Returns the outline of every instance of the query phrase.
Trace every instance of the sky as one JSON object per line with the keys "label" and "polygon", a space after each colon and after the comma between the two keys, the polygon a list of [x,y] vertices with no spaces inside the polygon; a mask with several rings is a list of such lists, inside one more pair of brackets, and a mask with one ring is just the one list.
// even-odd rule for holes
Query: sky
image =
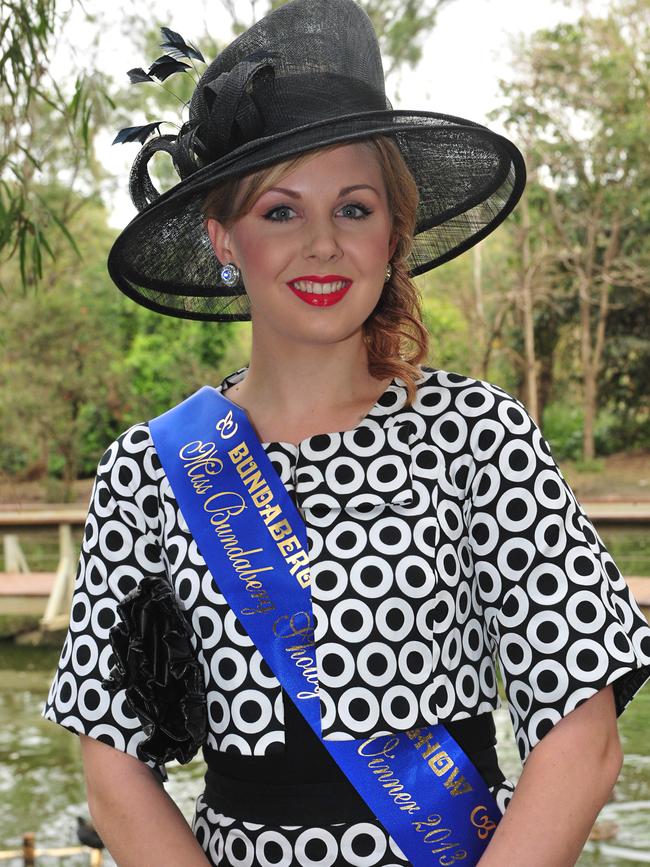
{"label": "sky", "polygon": [[[510,42],[541,28],[551,27],[560,21],[576,20],[583,4],[577,0],[454,0],[440,11],[436,27],[425,41],[422,60],[416,70],[405,70],[397,82],[401,98],[396,98],[391,78],[387,83],[387,94],[394,108],[425,110],[457,115],[489,126],[502,133],[498,123],[488,121],[487,114],[498,105],[498,80],[509,78]],[[184,0],[169,6],[165,0],[122,0],[109,4],[99,0],[85,0],[83,8],[92,14],[95,10],[103,16],[100,39],[96,48],[88,52],[91,30],[73,15],[67,29],[67,40],[74,44],[74,55],[62,50],[53,57],[54,68],[80,68],[91,63],[117,74],[134,66],[145,65],[154,58],[138,58],[121,32],[123,15],[130,10],[143,11],[158,25],[169,26],[200,46],[200,36],[206,29],[215,30],[223,42],[230,38],[230,19],[219,0]],[[127,192],[129,170],[139,144],[110,145],[116,131],[103,134],[98,141],[98,155],[108,170],[118,178],[118,190],[111,198],[110,223],[117,228],[123,227],[136,213]],[[245,20],[251,20],[251,0],[235,0]],[[157,118],[134,118],[133,123],[152,121]],[[266,4],[257,0],[258,17]],[[592,7],[599,8],[605,1],[592,0]]]}

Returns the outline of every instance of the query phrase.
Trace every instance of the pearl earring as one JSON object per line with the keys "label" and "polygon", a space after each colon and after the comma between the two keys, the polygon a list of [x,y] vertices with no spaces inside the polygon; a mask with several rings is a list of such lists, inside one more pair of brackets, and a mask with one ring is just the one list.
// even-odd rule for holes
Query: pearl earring
{"label": "pearl earring", "polygon": [[222,267],[220,277],[222,282],[227,286],[231,288],[237,285],[241,276],[239,269],[234,263],[228,263]]}
{"label": "pearl earring", "polygon": [[385,274],[385,282],[386,282],[391,278],[392,274],[392,266],[389,261],[386,267]]}

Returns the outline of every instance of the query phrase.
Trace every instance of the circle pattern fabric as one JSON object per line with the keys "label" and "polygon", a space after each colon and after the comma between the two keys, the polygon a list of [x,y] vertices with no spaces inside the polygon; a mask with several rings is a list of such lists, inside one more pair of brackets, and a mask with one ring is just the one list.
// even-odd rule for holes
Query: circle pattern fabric
{"label": "circle pattern fabric", "polygon": [[[198,798],[191,828],[205,852],[210,864],[220,867],[328,867],[347,865],[351,867],[407,867],[411,864],[397,844],[378,821],[327,824],[320,826],[288,825],[269,825],[237,820],[210,808],[201,794]],[[500,810],[504,813],[515,786],[508,780],[492,790]]]}
{"label": "circle pattern fabric", "polygon": [[[407,407],[405,382],[395,378],[355,430],[314,435],[298,443],[274,442],[261,444],[306,523],[311,568],[315,653],[318,667],[323,737],[334,739],[368,738],[392,731],[472,717],[499,707],[495,665],[499,664],[521,761],[562,717],[612,682],[619,715],[650,674],[650,629],[615,563],[564,478],[540,430],[521,403],[495,384],[424,366],[413,405]],[[42,715],[78,734],[84,733],[137,757],[143,730],[119,691],[111,698],[100,685],[114,663],[108,636],[118,617],[116,604],[147,574],[169,579],[192,629],[194,647],[205,674],[209,723],[208,747],[249,757],[284,752],[284,712],[281,686],[229,607],[193,539],[160,462],[146,423],[137,423],[112,442],[100,460],[91,497],[77,573],[69,629]],[[308,828],[249,828],[209,809],[198,799],[194,830],[215,864],[326,863],[335,850],[335,863],[404,864],[384,837],[374,853],[352,843],[364,823],[321,829],[321,845],[308,846]],[[508,779],[493,791],[504,811],[514,786]],[[221,392],[246,376],[246,366],[222,381]],[[166,780],[166,768],[149,763]]]}

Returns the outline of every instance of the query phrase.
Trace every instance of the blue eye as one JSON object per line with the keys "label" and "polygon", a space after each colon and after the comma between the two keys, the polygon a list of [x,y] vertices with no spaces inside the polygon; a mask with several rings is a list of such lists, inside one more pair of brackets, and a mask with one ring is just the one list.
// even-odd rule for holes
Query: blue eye
{"label": "blue eye", "polygon": [[345,205],[342,208],[349,209],[347,208],[356,209],[361,212],[361,216],[352,216],[353,219],[363,219],[372,213],[372,211],[363,205],[358,203],[349,203]]}
{"label": "blue eye", "polygon": [[277,219],[271,216],[273,214],[279,211],[289,211],[293,210],[288,206],[284,205],[280,205],[275,207],[270,210],[264,215],[264,219],[278,222],[282,222],[286,221],[286,218],[281,217]]}
{"label": "blue eye", "polygon": [[[281,204],[281,205],[276,206],[264,214],[264,219],[276,222],[287,222],[289,218],[285,216],[280,216],[278,217],[272,216],[278,212],[294,211],[290,206]],[[364,219],[373,212],[363,205],[358,203],[347,203],[340,209],[355,209],[361,212],[361,215],[350,214],[351,219],[358,220]]]}

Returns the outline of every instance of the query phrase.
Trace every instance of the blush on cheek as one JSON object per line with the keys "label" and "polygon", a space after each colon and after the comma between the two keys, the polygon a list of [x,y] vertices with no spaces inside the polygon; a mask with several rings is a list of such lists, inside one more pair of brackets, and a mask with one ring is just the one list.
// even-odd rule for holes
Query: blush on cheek
{"label": "blush on cheek", "polygon": [[277,257],[277,243],[274,250],[270,241],[261,236],[259,232],[255,235],[241,231],[236,238],[236,250],[244,266],[249,279],[254,282],[260,281],[265,282],[273,271],[273,252]]}
{"label": "blush on cheek", "polygon": [[380,237],[367,251],[367,260],[368,264],[373,266],[376,264],[377,269],[383,272],[386,264],[389,260],[390,256],[390,252],[389,245],[385,237]]}

